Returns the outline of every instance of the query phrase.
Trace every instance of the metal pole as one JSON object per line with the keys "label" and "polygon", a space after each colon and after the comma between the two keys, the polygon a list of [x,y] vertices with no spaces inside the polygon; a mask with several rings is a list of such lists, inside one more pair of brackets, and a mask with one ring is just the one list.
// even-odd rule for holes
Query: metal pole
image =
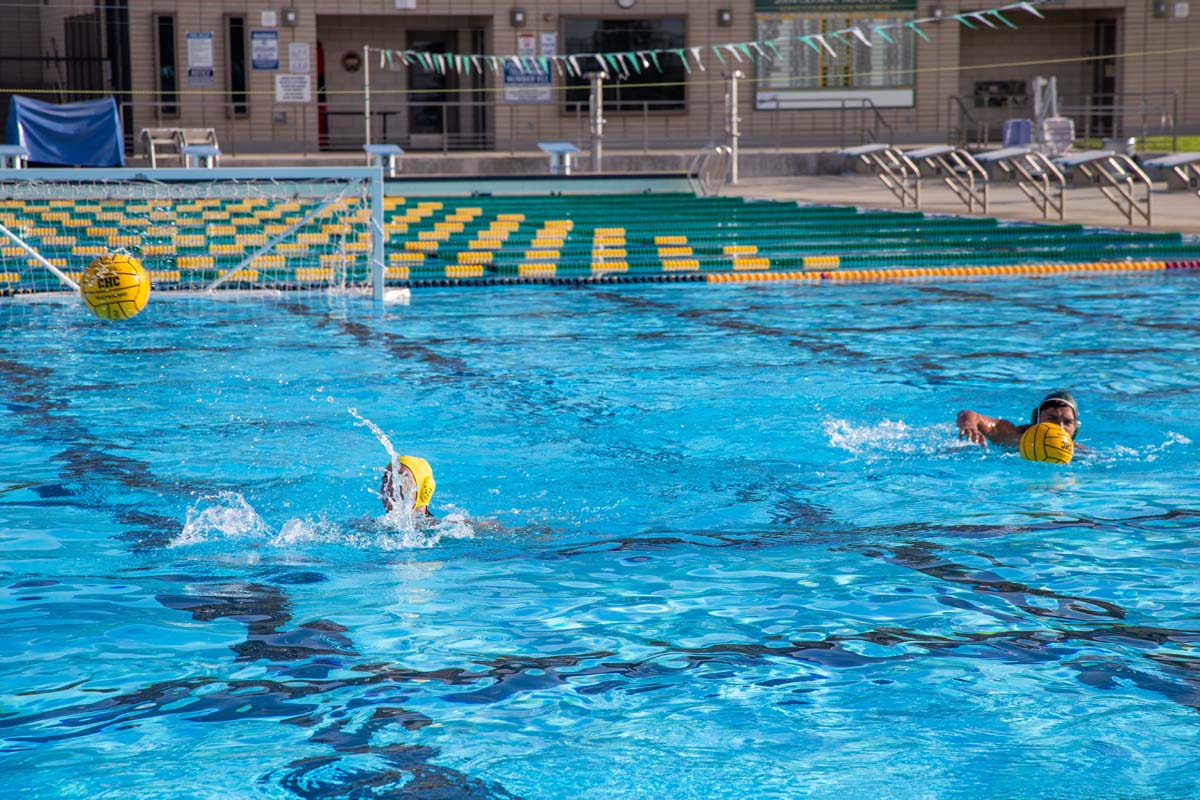
{"label": "metal pole", "polygon": [[604,72],[593,72],[585,74],[591,84],[589,96],[589,108],[591,139],[591,165],[592,171],[597,173],[602,172],[602,150],[603,128],[606,121],[603,115],[603,81],[609,76]]}
{"label": "metal pole", "polygon": [[79,291],[79,285],[27,243],[15,233],[0,223],[0,233],[6,236],[40,264],[51,272],[74,291]]}
{"label": "metal pole", "polygon": [[741,71],[736,70],[726,75],[728,82],[725,96],[726,114],[726,128],[731,156],[731,162],[729,176],[729,183],[736,185],[738,181],[738,145],[740,133],[739,127],[740,119],[738,105],[738,80],[744,76]]}
{"label": "metal pole", "polygon": [[370,93],[370,69],[369,46],[363,45],[364,63],[363,67],[364,75],[364,122],[365,130],[364,145],[371,145]]}
{"label": "metal pole", "polygon": [[387,235],[384,226],[384,194],[385,184],[381,165],[379,172],[370,179],[372,218],[372,285],[374,302],[378,304],[383,303],[386,276],[385,247]]}

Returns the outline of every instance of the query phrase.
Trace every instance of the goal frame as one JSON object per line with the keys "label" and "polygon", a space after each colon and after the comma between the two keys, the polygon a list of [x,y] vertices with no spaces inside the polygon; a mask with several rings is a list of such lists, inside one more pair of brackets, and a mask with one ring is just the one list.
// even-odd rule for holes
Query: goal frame
{"label": "goal frame", "polygon": [[[381,165],[374,167],[306,167],[210,168],[101,168],[55,169],[40,168],[0,169],[0,184],[19,182],[62,184],[80,184],[114,182],[145,183],[218,183],[244,181],[285,183],[323,181],[331,184],[343,182],[350,186],[357,182],[365,185],[370,209],[371,248],[370,265],[372,296],[375,302],[382,303],[384,296],[386,231],[384,225],[384,173]],[[71,290],[78,291],[76,283],[48,261],[31,245],[14,232],[0,224],[0,241],[11,240],[39,262]],[[281,236],[274,239],[254,255],[264,253],[285,237]],[[206,289],[210,291],[238,270],[234,270]]]}

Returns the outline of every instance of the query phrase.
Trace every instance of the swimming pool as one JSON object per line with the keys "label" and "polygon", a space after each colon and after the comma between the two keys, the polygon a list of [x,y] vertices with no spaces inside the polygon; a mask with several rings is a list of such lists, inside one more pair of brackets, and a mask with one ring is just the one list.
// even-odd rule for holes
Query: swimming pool
{"label": "swimming pool", "polygon": [[[411,304],[378,311],[358,296],[293,293],[204,299],[165,293],[128,324],[101,324],[74,302],[12,300],[1,305],[0,522],[0,745],[8,784],[29,797],[1013,798],[1184,797],[1200,795],[1193,741],[1200,726],[1195,617],[1200,365],[1192,275],[1157,275],[865,285],[771,284],[526,287],[414,292]],[[1080,398],[1084,451],[1063,469],[959,444],[951,420],[963,406],[1021,421],[1044,392],[1064,385]],[[388,455],[364,419],[435,466],[439,525],[427,531],[380,517],[377,482]]]}

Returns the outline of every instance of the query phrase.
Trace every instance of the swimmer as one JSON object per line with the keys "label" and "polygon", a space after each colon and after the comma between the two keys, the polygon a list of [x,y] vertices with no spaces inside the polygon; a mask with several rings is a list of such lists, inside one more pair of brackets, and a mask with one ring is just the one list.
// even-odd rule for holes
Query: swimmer
{"label": "swimmer", "polygon": [[413,456],[401,456],[385,467],[380,488],[380,494],[385,508],[389,513],[398,505],[411,499],[413,511],[417,514],[432,517],[428,507],[436,486],[432,469],[425,459]]}
{"label": "swimmer", "polygon": [[970,410],[960,411],[957,416],[959,438],[986,447],[989,442],[1010,447],[1017,447],[1025,430],[1039,422],[1052,422],[1058,424],[1074,439],[1080,427],[1077,403],[1068,391],[1056,390],[1047,394],[1033,411],[1030,424],[1018,425],[1006,420],[986,416]]}

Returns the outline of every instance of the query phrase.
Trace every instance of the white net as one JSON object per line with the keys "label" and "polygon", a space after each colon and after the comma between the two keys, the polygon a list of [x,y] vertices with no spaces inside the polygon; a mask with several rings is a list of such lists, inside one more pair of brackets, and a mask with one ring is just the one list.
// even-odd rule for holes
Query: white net
{"label": "white net", "polygon": [[52,267],[77,283],[83,270],[95,258],[106,253],[126,253],[140,260],[156,289],[306,287],[367,285],[371,282],[373,242],[370,180],[352,177],[305,180],[210,178],[195,169],[188,180],[135,179],[78,180],[79,173],[62,172],[76,179],[0,179],[0,293],[60,291],[70,289]]}

